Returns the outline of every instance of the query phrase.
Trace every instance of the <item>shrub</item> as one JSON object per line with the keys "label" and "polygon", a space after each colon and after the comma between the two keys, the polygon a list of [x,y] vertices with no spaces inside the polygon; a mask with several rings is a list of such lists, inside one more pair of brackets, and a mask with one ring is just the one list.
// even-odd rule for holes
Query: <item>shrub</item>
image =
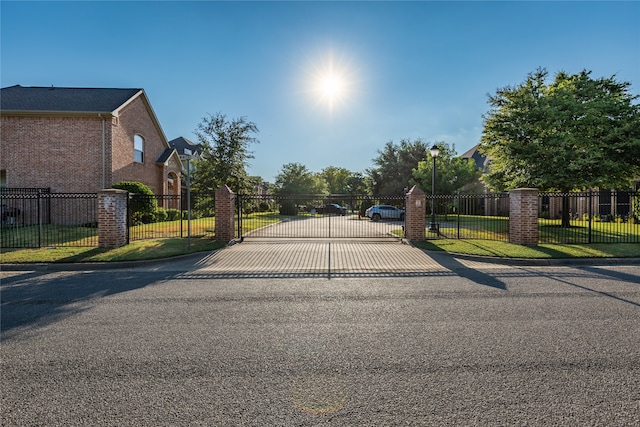
{"label": "shrub", "polygon": [[259,203],[258,211],[261,212],[268,212],[270,209],[270,207],[268,203],[264,201],[263,201]]}
{"label": "shrub", "polygon": [[280,205],[280,209],[279,211],[280,215],[287,216],[294,216],[298,214],[298,209],[295,205],[293,201],[285,201]]}
{"label": "shrub", "polygon": [[128,182],[124,181],[113,185],[113,188],[125,190],[134,195],[131,199],[129,206],[132,225],[138,225],[142,223],[150,223],[155,221],[155,216],[157,208],[157,201],[151,189],[143,183],[137,182]]}
{"label": "shrub", "polygon": [[180,210],[176,209],[168,209],[166,210],[167,216],[167,220],[172,221],[181,219],[180,218]]}
{"label": "shrub", "polygon": [[155,214],[155,221],[160,222],[168,221],[167,220],[168,217],[167,210],[161,207],[158,207]]}

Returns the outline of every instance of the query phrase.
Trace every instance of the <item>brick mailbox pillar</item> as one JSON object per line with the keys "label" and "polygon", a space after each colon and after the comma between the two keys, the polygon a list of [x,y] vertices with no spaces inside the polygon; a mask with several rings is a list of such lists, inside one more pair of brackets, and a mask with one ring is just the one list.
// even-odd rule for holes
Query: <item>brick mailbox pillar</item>
{"label": "brick mailbox pillar", "polygon": [[128,192],[124,190],[114,189],[104,189],[98,193],[97,204],[98,202],[98,239],[99,247],[104,248],[115,248],[123,246],[127,244],[127,212]]}
{"label": "brick mailbox pillar", "polygon": [[425,240],[426,216],[426,199],[425,194],[418,186],[413,186],[406,195],[405,229],[405,238],[409,240],[414,240],[416,241]]}
{"label": "brick mailbox pillar", "polygon": [[215,200],[215,240],[228,242],[234,239],[235,233],[234,219],[235,209],[235,195],[227,185],[225,185],[216,191]]}
{"label": "brick mailbox pillar", "polygon": [[539,237],[538,222],[538,189],[526,188],[511,190],[509,193],[510,200],[509,217],[509,242],[514,244],[527,245],[537,245]]}

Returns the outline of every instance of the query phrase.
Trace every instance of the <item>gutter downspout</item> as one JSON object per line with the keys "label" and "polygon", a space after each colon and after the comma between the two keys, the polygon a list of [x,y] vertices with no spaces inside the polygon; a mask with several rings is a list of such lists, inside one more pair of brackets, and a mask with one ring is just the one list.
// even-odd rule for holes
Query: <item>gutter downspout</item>
{"label": "gutter downspout", "polygon": [[101,189],[105,189],[106,173],[106,149],[105,138],[106,140],[105,131],[105,118],[100,114],[97,115],[102,119],[102,168],[101,185]]}

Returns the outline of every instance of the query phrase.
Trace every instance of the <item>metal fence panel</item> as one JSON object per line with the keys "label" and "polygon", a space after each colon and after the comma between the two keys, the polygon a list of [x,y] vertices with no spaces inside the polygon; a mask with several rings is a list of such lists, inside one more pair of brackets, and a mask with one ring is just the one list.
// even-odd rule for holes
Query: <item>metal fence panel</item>
{"label": "metal fence panel", "polygon": [[0,195],[0,205],[2,209],[1,244],[2,248],[32,248],[54,246],[98,246],[97,211],[97,194],[77,193],[7,192],[3,191]]}
{"label": "metal fence panel", "polygon": [[214,212],[215,200],[213,194],[205,194],[191,193],[191,221],[188,221],[188,205],[187,195],[149,195],[131,194],[129,198],[128,213],[129,229],[129,241],[148,239],[161,238],[188,237],[186,236],[199,237],[207,235],[213,236],[215,231],[215,223]]}
{"label": "metal fence panel", "polygon": [[638,192],[632,192],[603,190],[567,193],[539,193],[539,242],[557,244],[617,243],[640,243],[640,196]]}
{"label": "metal fence panel", "polygon": [[[508,241],[509,237],[509,193],[460,194],[451,195],[426,195],[427,211],[427,226],[426,239],[448,238],[457,239],[476,239]],[[430,226],[432,222],[436,223],[434,229]]]}

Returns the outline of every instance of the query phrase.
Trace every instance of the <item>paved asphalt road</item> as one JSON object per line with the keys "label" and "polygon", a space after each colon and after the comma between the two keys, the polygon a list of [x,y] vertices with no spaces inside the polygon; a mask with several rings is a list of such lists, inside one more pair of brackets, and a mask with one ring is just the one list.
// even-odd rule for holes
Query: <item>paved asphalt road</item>
{"label": "paved asphalt road", "polygon": [[[361,267],[355,274],[339,268],[331,277],[320,267],[276,268],[263,245],[244,243],[207,256],[133,268],[83,271],[2,271],[1,425],[49,426],[64,425],[154,426],[161,425],[259,426],[533,425],[624,426],[640,425],[640,266],[507,266],[420,254],[406,245],[389,245],[387,259],[408,259],[409,269]],[[250,249],[255,252],[244,272],[235,263],[239,253]],[[335,246],[335,259],[347,259],[353,251]],[[288,252],[279,248],[291,265],[300,248]],[[316,258],[324,259],[328,252],[321,245]]]}

